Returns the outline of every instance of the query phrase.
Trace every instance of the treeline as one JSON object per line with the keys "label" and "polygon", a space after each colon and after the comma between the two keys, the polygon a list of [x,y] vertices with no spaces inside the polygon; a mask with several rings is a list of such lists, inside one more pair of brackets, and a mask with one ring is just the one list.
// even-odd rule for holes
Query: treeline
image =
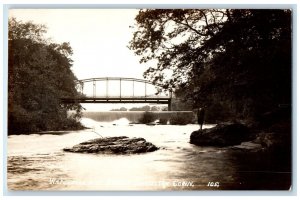
{"label": "treeline", "polygon": [[[27,22],[18,21],[14,18],[10,18],[9,22],[8,53],[8,134],[14,134],[29,133],[38,131],[76,129],[82,128],[78,120],[81,116],[81,111],[82,107],[78,104],[71,104],[65,105],[60,103],[60,97],[75,97],[78,95],[75,82],[76,78],[71,69],[72,65],[72,61],[70,57],[73,53],[69,43],[56,44],[45,38],[43,34],[47,31],[46,26]],[[69,117],[66,113],[70,110],[77,111]]]}
{"label": "treeline", "polygon": [[[262,116],[269,112],[273,112],[284,107],[291,107],[291,83],[292,61],[291,22],[292,10],[280,9],[151,9],[142,9],[136,17],[135,31],[129,46],[140,58],[140,63],[149,63],[150,66],[144,74],[145,78],[151,80],[155,85],[159,85],[168,90],[172,87],[176,96],[193,105],[193,108],[206,107],[207,119],[220,121],[235,120],[259,121]],[[159,62],[151,62],[154,60]]]}
{"label": "treeline", "polygon": [[130,109],[123,107],[122,107],[118,109],[111,109],[111,111],[161,111],[165,108],[164,107],[154,106],[150,106],[146,105],[146,106],[137,107],[129,108]]}
{"label": "treeline", "polygon": [[[111,109],[111,111],[168,111],[168,106],[151,106],[148,105],[139,107],[128,108],[130,109],[123,107],[115,109]],[[192,104],[190,101],[189,103],[185,102],[182,100],[178,98],[173,98],[171,102],[171,105],[172,111],[192,111],[193,109]]]}
{"label": "treeline", "polygon": [[192,124],[196,123],[196,118],[193,112],[189,111],[180,111],[162,112],[156,113],[158,112],[153,112],[145,111],[142,116],[138,119],[138,123],[145,124],[153,124],[154,122],[161,125],[168,125],[166,124],[173,125],[183,125]]}

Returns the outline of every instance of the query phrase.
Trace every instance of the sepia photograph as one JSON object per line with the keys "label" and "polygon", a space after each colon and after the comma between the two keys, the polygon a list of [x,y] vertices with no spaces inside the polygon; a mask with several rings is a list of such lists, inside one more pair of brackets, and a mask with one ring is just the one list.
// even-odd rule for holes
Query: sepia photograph
{"label": "sepia photograph", "polygon": [[293,174],[292,131],[292,50],[293,44],[292,29],[294,10],[277,8],[260,9],[214,8],[167,9],[155,8],[95,8],[91,9],[81,8],[13,8],[8,10],[7,143],[7,190],[12,191],[209,191],[291,191]]}

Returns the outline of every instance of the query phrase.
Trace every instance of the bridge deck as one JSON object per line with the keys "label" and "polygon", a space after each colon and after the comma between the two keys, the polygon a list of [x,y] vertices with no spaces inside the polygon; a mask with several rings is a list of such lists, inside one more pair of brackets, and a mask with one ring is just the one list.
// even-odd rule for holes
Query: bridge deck
{"label": "bridge deck", "polygon": [[61,98],[61,101],[64,103],[108,103],[149,103],[166,104],[170,104],[171,100],[171,98],[163,97],[156,97],[158,98],[150,97],[131,97],[133,98],[125,97],[107,97],[109,98],[103,97],[94,97],[96,98],[90,97],[84,97],[82,98]]}

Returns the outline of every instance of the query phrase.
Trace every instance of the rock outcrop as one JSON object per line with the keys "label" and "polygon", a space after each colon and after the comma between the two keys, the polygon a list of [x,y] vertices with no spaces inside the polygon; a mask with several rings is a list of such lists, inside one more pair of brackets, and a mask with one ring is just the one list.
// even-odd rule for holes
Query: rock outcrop
{"label": "rock outcrop", "polygon": [[190,143],[193,144],[201,146],[217,146],[222,147],[227,146],[238,145],[245,141],[249,141],[250,133],[249,129],[245,126],[241,124],[237,123],[229,123],[225,124],[219,124],[216,126],[210,129],[205,129],[201,131],[200,130],[192,132],[191,136],[190,137]]}
{"label": "rock outcrop", "polygon": [[236,150],[241,150],[246,151],[250,150],[252,152],[269,152],[276,154],[278,157],[280,153],[284,155],[289,154],[290,154],[291,150],[291,125],[289,122],[283,121],[282,122],[276,123],[269,127],[257,133],[255,133],[255,137],[254,139],[247,142],[243,142],[239,145],[233,146],[232,148]]}
{"label": "rock outcrop", "polygon": [[119,137],[115,137],[99,138],[80,143],[70,148],[64,148],[63,150],[67,152],[84,153],[89,153],[110,154],[132,154],[148,152],[152,152],[159,149],[157,147],[151,143],[146,141],[144,138],[129,138],[125,136],[121,136]]}
{"label": "rock outcrop", "polygon": [[265,150],[265,148],[262,144],[258,143],[257,143],[254,141],[246,141],[248,142],[243,142],[239,145],[237,145],[230,147],[230,149],[235,150],[237,150],[249,152],[261,152]]}

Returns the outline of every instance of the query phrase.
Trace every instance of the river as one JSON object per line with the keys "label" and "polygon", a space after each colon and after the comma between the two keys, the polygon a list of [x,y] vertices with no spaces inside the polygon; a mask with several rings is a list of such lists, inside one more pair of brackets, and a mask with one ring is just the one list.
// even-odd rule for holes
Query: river
{"label": "river", "polygon": [[[229,152],[227,148],[207,147],[199,147],[189,143],[190,132],[199,129],[198,125],[192,124],[183,126],[171,125],[160,125],[150,126],[139,124],[130,125],[128,120],[124,118],[111,122],[99,122],[84,117],[81,123],[93,129],[63,132],[53,132],[25,135],[12,135],[8,137],[7,165],[8,165],[7,180],[8,190],[53,190],[108,191],[115,190],[119,191],[138,190],[162,191],[187,190],[218,190],[249,189],[285,189],[290,180],[290,172],[263,172],[259,169],[247,171],[251,166]],[[116,136],[141,137],[161,148],[155,152],[133,155],[110,155],[84,154],[64,152],[62,149],[99,136],[103,137]],[[204,128],[209,128],[214,125],[205,125]],[[258,165],[254,161],[253,166]]]}

